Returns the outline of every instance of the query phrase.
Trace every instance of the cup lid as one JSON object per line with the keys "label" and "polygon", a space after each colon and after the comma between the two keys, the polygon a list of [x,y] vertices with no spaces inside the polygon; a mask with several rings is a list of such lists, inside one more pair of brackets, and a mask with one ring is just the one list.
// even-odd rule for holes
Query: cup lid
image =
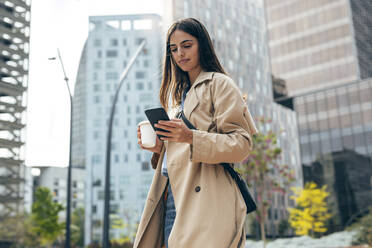
{"label": "cup lid", "polygon": [[144,124],[149,124],[151,123],[147,120],[145,120],[140,122],[139,121],[138,126],[140,126]]}

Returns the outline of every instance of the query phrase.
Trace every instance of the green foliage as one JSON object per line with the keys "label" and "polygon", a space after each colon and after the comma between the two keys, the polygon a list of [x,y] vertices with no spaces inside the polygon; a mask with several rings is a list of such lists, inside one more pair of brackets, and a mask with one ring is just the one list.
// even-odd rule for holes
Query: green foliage
{"label": "green foliage", "polygon": [[59,212],[63,210],[63,206],[61,204],[53,202],[52,195],[49,189],[44,187],[39,187],[35,193],[35,199],[32,205],[32,209],[31,220],[32,223],[31,232],[37,236],[40,237],[41,245],[48,245],[53,243],[63,232],[64,227],[64,223],[59,223],[58,216]]}
{"label": "green foliage", "polygon": [[[260,225],[262,239],[265,241],[265,230],[264,225],[267,214],[267,211],[271,204],[271,200],[274,192],[285,194],[288,186],[294,179],[294,172],[290,170],[289,166],[278,163],[282,150],[277,144],[277,137],[275,133],[271,131],[264,133],[259,133],[253,136],[253,149],[250,155],[241,165],[239,169],[240,172],[247,181],[250,186],[254,188],[257,196],[256,200],[257,204],[257,219]],[[270,120],[263,118],[258,119],[259,125],[264,126],[271,122]]]}
{"label": "green foliage", "polygon": [[16,216],[8,217],[0,221],[0,240],[14,241],[14,245],[11,246],[14,248],[21,247],[25,248],[26,247],[38,247],[40,243],[39,237],[32,232],[32,226],[31,217],[28,213],[24,213]]}
{"label": "green foliage", "polygon": [[372,209],[370,209],[369,214],[366,215],[362,218],[355,224],[351,227],[351,229],[356,231],[356,233],[353,237],[352,245],[362,245],[367,244],[372,247]]}
{"label": "green foliage", "polygon": [[291,198],[295,200],[296,204],[296,208],[289,208],[290,216],[289,221],[292,227],[294,228],[297,235],[309,235],[315,237],[317,233],[325,233],[327,229],[324,224],[332,217],[328,212],[326,200],[329,194],[326,190],[326,185],[321,188],[317,188],[317,186],[314,182],[306,183],[306,184],[304,189],[298,188],[292,188],[294,194]]}
{"label": "green foliage", "polygon": [[72,213],[71,222],[71,244],[77,247],[84,247],[84,209],[82,208],[78,208]]}

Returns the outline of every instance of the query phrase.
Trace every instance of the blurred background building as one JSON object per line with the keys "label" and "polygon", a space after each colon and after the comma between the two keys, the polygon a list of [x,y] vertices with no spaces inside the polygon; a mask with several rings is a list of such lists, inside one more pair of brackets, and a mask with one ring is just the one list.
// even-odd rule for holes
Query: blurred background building
{"label": "blurred background building", "polygon": [[326,185],[332,196],[327,199],[333,214],[332,222],[333,231],[340,230],[350,223],[354,216],[364,212],[372,203],[372,162],[372,90],[371,86],[372,54],[372,20],[369,13],[372,9],[371,1],[353,0],[316,0],[312,1],[290,0],[265,0],[269,34],[269,41],[272,70],[277,82],[276,92],[280,92],[281,86],[285,85],[286,90],[285,94],[276,94],[276,101],[293,108],[296,112],[299,126],[301,153],[305,182],[314,181],[321,186]]}
{"label": "blurred background building", "polygon": [[140,218],[153,174],[149,164],[152,153],[141,151],[137,143],[137,124],[141,121],[145,120],[144,109],[158,106],[157,93],[159,89],[161,73],[161,36],[162,30],[160,16],[152,14],[142,15],[104,16],[94,16],[89,18],[90,31],[81,58],[75,87],[73,127],[73,166],[84,167],[86,172],[85,217],[85,244],[101,241],[102,235],[104,199],[104,185],[107,127],[110,110],[115,91],[118,85],[120,76],[139,45],[145,39],[147,43],[145,48],[135,62],[121,90],[114,119],[112,140],[110,214],[116,218],[120,218],[130,227],[110,230],[111,238],[120,238],[123,234],[132,235]]}
{"label": "blurred background building", "polygon": [[[30,35],[30,1],[18,0],[20,1],[0,1],[0,221],[5,222],[7,218],[15,217],[24,210],[23,202],[24,194],[24,137],[25,117],[26,95],[28,80],[29,37]],[[17,237],[0,237],[0,240],[12,240]],[[9,226],[9,230],[13,227]]]}
{"label": "blurred background building", "polygon": [[294,105],[299,117],[299,126],[301,141],[301,152],[305,181],[314,181],[321,185],[327,185],[328,190],[333,193],[328,200],[332,208],[334,230],[343,230],[345,225],[350,223],[355,215],[366,212],[372,204],[372,87],[372,78],[305,94],[294,98]]}
{"label": "blurred background building", "polygon": [[265,0],[268,26],[270,52],[272,71],[274,75],[286,81],[289,95],[294,95],[312,90],[314,90],[367,78],[372,76],[372,34],[371,30],[372,22],[370,15],[372,8],[372,2],[363,0],[315,0],[311,1],[295,0]]}
{"label": "blurred background building", "polygon": [[[189,0],[165,0],[164,22],[166,30],[175,20],[187,17],[195,17],[205,25],[212,39],[217,54],[223,66],[239,87],[243,93],[247,95],[247,102],[253,117],[264,117],[272,119],[272,123],[259,127],[261,132],[272,130],[278,135],[278,144],[282,149],[282,158],[280,162],[288,165],[294,170],[296,179],[294,185],[302,187],[302,170],[300,164],[299,141],[298,136],[296,116],[293,110],[276,103],[273,98],[272,83],[268,50],[265,16],[263,1],[249,0],[230,1],[216,0],[197,1]],[[293,206],[293,202],[289,198],[289,193],[284,196],[278,193],[274,193],[272,206],[269,210],[267,224],[269,235],[276,235],[278,223],[288,217],[287,208]]]}
{"label": "blurred background building", "polygon": [[[39,187],[44,187],[49,188],[53,196],[53,201],[59,203],[65,207],[67,200],[67,167],[60,167],[44,166],[42,167],[32,167],[32,171],[39,170],[36,176],[35,172],[32,178],[32,182],[33,194],[37,189]],[[85,202],[84,200],[85,171],[83,168],[78,168],[74,167],[71,172],[72,176],[71,181],[71,212],[73,212],[78,208],[84,208]],[[65,221],[66,217],[66,211],[61,211],[59,216],[61,220]]]}

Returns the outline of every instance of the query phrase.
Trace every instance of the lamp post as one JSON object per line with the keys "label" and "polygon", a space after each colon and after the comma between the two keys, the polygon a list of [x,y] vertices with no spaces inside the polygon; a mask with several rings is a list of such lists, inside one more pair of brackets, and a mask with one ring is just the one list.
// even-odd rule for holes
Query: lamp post
{"label": "lamp post", "polygon": [[120,77],[119,84],[116,90],[111,109],[108,128],[106,148],[106,162],[105,169],[106,167],[105,178],[105,183],[104,206],[104,215],[103,236],[103,240],[102,244],[103,248],[110,248],[109,239],[109,219],[110,197],[110,172],[111,152],[111,148],[112,126],[115,112],[116,104],[120,90],[127,75],[133,64],[137,58],[144,46],[145,46],[146,42],[147,41],[143,40],[121,75]]}
{"label": "lamp post", "polygon": [[[66,75],[59,49],[57,49],[58,58],[60,62],[64,76],[64,77],[70,98],[70,131],[69,152],[69,162],[68,166],[67,183],[67,202],[66,217],[65,238],[65,248],[70,248],[70,232],[71,200],[71,180],[72,158],[72,128],[73,106],[73,101],[71,91],[68,83],[69,79]],[[51,57],[53,58],[49,58],[49,60],[54,60],[57,58],[55,57]]]}

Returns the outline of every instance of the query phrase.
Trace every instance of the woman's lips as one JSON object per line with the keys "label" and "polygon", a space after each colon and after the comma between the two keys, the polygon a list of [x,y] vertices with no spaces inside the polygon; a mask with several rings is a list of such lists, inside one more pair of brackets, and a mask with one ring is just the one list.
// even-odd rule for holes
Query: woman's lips
{"label": "woman's lips", "polygon": [[188,59],[183,59],[179,61],[179,64],[184,64],[188,62],[190,60]]}

